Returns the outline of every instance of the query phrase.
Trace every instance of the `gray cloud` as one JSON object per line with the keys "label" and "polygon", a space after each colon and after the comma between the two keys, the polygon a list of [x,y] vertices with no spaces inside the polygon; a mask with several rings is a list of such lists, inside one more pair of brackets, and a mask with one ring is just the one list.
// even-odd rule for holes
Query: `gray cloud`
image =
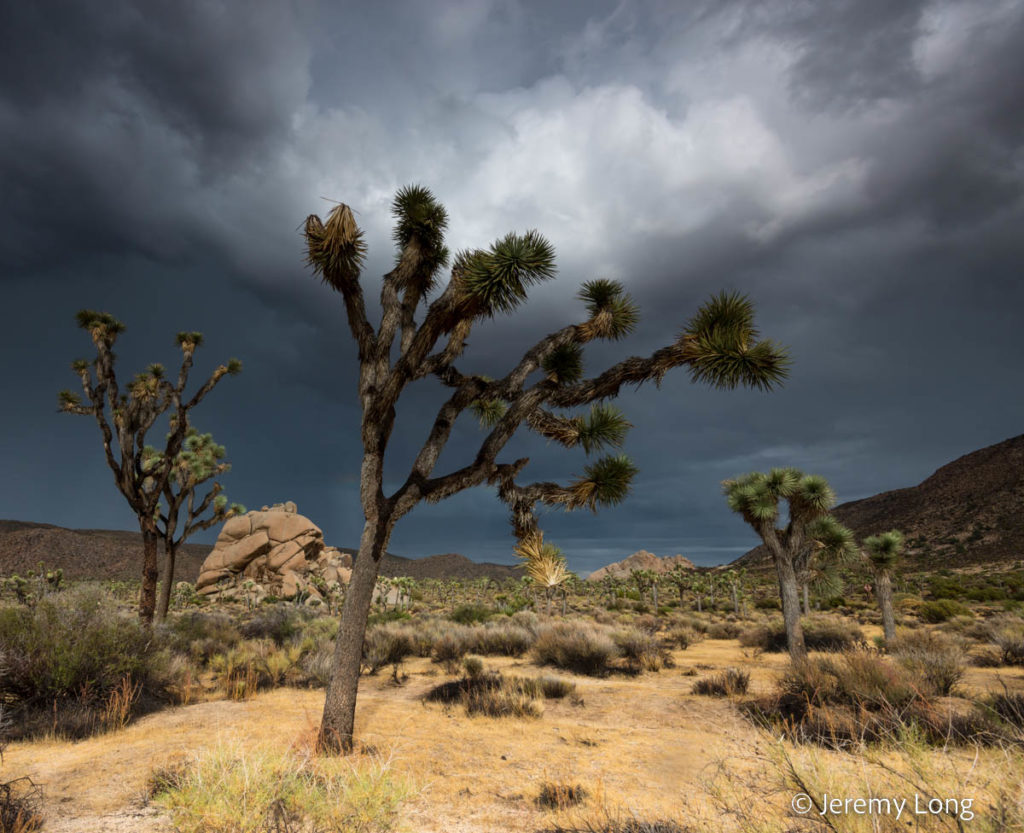
{"label": "gray cloud", "polygon": [[[621,399],[635,427],[626,446],[643,471],[627,504],[596,516],[549,513],[544,522],[577,569],[588,570],[640,547],[718,561],[744,549],[751,539],[721,501],[718,482],[747,469],[790,463],[827,475],[845,500],[915,482],[952,457],[1019,432],[1021,267],[1024,10],[1019,2],[932,3],[466,3],[345,4],[344,8],[145,3],[9,5],[0,16],[0,272],[6,305],[19,313],[2,334],[2,396],[21,405],[1,413],[0,515],[84,526],[132,526],[102,467],[92,428],[53,413],[53,392],[71,382],[66,363],[89,346],[71,326],[78,307],[105,307],[125,318],[124,369],[173,358],[172,333],[187,326],[208,333],[208,362],[239,354],[247,371],[212,399],[201,417],[232,454],[229,493],[252,505],[293,498],[341,545],[352,545],[361,527],[354,480],[359,455],[353,357],[339,301],[303,269],[298,224],[336,198],[352,204],[371,244],[366,279],[370,303],[392,256],[388,205],[399,185],[422,181],[449,206],[452,248],[484,245],[510,229],[541,228],[559,251],[560,280],[540,288],[522,315],[487,323],[474,334],[465,367],[494,375],[538,337],[580,315],[574,295],[580,280],[606,275],[624,280],[644,311],[644,328],[624,344],[588,350],[588,368],[656,348],[675,333],[710,292],[735,287],[756,299],[763,332],[793,348],[793,378],[779,394],[702,391],[679,373]],[[484,490],[417,511],[398,527],[391,549],[412,555],[451,550],[508,561],[511,547],[501,505]],[[410,390],[399,419],[388,474],[398,479],[426,431],[421,419],[443,395],[425,382]],[[582,469],[582,458],[523,436],[509,452],[531,455],[530,477],[564,479]],[[459,425],[443,464],[470,457],[482,434],[469,422]]]}

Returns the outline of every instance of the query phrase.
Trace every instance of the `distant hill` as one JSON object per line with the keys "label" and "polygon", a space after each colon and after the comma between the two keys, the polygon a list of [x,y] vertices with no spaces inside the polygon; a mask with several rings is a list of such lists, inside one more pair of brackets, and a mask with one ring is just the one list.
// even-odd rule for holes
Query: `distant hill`
{"label": "distant hill", "polygon": [[666,573],[673,569],[677,564],[687,569],[696,569],[694,564],[688,559],[680,555],[659,557],[645,550],[640,550],[624,559],[605,566],[591,573],[586,580],[594,582],[599,581],[607,575],[620,579],[629,578],[632,571],[644,569],[659,573]]}
{"label": "distant hill", "polygon": [[[853,531],[859,539],[894,528],[902,530],[908,540],[907,563],[911,568],[923,569],[1001,563],[1024,559],[1024,434],[960,457],[943,466],[919,485],[887,492],[839,505],[832,513]],[[762,545],[738,558],[736,565],[758,565],[769,560],[769,555]]]}
{"label": "distant hill", "polygon": [[[61,568],[68,579],[104,579],[135,580],[141,577],[141,535],[135,532],[104,530],[73,530],[47,524],[0,519],[0,576],[23,573],[36,568],[40,560],[49,568]],[[416,578],[453,578],[468,579],[488,577],[498,580],[520,577],[522,573],[516,567],[487,563],[477,563],[461,555],[452,553],[412,559],[387,553],[380,574],[387,576],[407,575]],[[201,565],[212,549],[211,545],[187,544],[179,550],[175,572],[175,579],[195,582]],[[352,554],[352,549],[341,549]]]}

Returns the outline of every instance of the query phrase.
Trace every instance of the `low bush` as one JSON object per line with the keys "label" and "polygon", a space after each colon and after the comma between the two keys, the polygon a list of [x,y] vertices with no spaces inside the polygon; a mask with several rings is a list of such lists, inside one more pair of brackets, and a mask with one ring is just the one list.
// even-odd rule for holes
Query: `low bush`
{"label": "low bush", "polygon": [[544,782],[541,786],[536,802],[540,808],[555,810],[563,810],[578,805],[584,801],[588,793],[581,785],[568,783],[560,782]]}
{"label": "low bush", "polygon": [[534,633],[524,627],[506,621],[497,623],[489,621],[484,628],[476,628],[472,634],[472,649],[479,654],[519,657],[528,651],[533,644],[535,639]]}
{"label": "low bush", "polygon": [[1011,616],[1001,616],[991,622],[990,629],[990,640],[999,649],[1001,661],[1003,665],[1024,666],[1024,620]]}
{"label": "low bush", "polygon": [[492,608],[476,604],[464,604],[455,608],[449,617],[453,621],[460,624],[467,625],[485,622],[497,614]]}
{"label": "low bush", "polygon": [[714,675],[697,681],[692,688],[692,693],[699,695],[719,697],[725,697],[746,694],[749,688],[750,673],[731,668]]}
{"label": "low bush", "polygon": [[949,598],[942,598],[937,600],[923,603],[917,608],[917,614],[921,621],[931,624],[936,624],[944,622],[956,616],[973,616],[971,610],[961,603]]}
{"label": "low bush", "polygon": [[551,696],[556,698],[564,696],[574,690],[574,684],[567,691],[565,681],[552,682],[553,678],[532,679],[517,677],[506,677],[497,672],[469,674],[461,679],[440,684],[427,693],[424,699],[429,702],[440,702],[446,704],[461,704],[469,715],[477,714],[492,717],[541,717],[542,709],[536,698]]}
{"label": "low bush", "polygon": [[717,622],[710,625],[707,631],[707,637],[713,639],[733,639],[738,638],[742,630],[739,624],[734,622]]}
{"label": "low bush", "polygon": [[590,624],[574,621],[566,621],[539,627],[533,649],[537,662],[582,674],[594,676],[606,674],[611,670],[612,663],[620,653],[615,643],[607,633]]}
{"label": "low bush", "polygon": [[391,665],[393,669],[393,677],[397,682],[399,665],[414,652],[413,642],[406,628],[392,624],[373,627],[367,631],[364,639],[362,660],[364,669],[371,675],[376,674],[383,667]]}
{"label": "low bush", "polygon": [[241,635],[246,639],[257,640],[272,640],[276,645],[281,646],[301,635],[311,620],[317,618],[317,614],[305,607],[287,604],[277,604],[264,608],[240,626]]}
{"label": "low bush", "polygon": [[463,659],[470,649],[470,643],[467,632],[467,628],[462,627],[450,629],[440,635],[434,642],[432,649],[432,657],[434,661],[440,663],[448,673],[456,673]]}
{"label": "low bush", "polygon": [[[809,651],[837,652],[849,650],[864,645],[865,641],[863,633],[858,625],[841,618],[833,616],[809,616],[802,619],[805,644]],[[784,652],[788,649],[784,624],[780,619],[744,630],[739,635],[740,646],[754,648],[769,652]]]}
{"label": "low bush", "polygon": [[704,635],[685,625],[681,625],[670,628],[665,637],[665,641],[671,646],[684,650],[703,639]]}
{"label": "low bush", "polygon": [[70,591],[45,597],[33,608],[0,607],[0,654],[6,658],[6,673],[0,676],[0,699],[11,711],[13,739],[49,732],[61,737],[79,738],[122,725],[133,717],[171,700],[167,679],[168,655],[134,617],[119,614],[96,590]]}
{"label": "low bush", "polygon": [[942,634],[934,631],[902,632],[888,649],[900,663],[926,684],[931,694],[942,696],[951,695],[956,684],[961,680],[966,669],[966,653],[961,644]]}
{"label": "low bush", "polygon": [[854,744],[896,741],[909,732],[932,744],[999,743],[1009,739],[992,716],[979,709],[959,710],[954,706],[936,703],[930,696],[930,684],[908,668],[871,653],[852,650],[835,657],[812,659],[793,665],[783,674],[773,695],[744,703],[741,709],[747,716],[794,741],[812,743],[834,748],[843,748]]}
{"label": "low bush", "polygon": [[233,619],[224,613],[193,610],[172,617],[157,629],[160,637],[172,651],[189,656],[198,663],[205,664],[216,654],[225,652],[236,646],[242,638],[240,632]]}
{"label": "low bush", "polygon": [[629,669],[635,673],[646,671],[658,671],[665,665],[665,657],[656,638],[649,632],[634,628],[627,628],[614,631],[612,635],[613,640],[620,654],[625,660]]}

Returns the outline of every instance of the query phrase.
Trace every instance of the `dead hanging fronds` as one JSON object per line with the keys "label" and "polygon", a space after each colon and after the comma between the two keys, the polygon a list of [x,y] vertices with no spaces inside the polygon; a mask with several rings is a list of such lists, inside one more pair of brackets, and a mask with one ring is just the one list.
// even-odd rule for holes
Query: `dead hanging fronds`
{"label": "dead hanging fronds", "polygon": [[317,215],[309,215],[306,220],[304,233],[308,248],[307,263],[332,288],[342,291],[358,278],[366,253],[366,245],[349,206],[340,203],[331,210],[325,225]]}
{"label": "dead hanging fronds", "polygon": [[543,532],[537,531],[526,537],[514,550],[515,554],[524,561],[525,570],[530,579],[539,586],[548,589],[561,585],[569,576],[565,559],[558,547],[543,541]]}

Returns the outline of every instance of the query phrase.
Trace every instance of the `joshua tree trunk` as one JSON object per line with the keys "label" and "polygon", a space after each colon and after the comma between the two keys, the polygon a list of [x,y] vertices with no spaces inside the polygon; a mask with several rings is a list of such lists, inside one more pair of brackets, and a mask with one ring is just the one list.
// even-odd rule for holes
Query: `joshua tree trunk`
{"label": "joshua tree trunk", "polygon": [[148,627],[152,625],[156,608],[157,586],[159,576],[158,553],[158,545],[159,537],[155,522],[151,519],[147,518],[141,522],[141,530],[143,538],[143,571],[139,613],[140,620]]}
{"label": "joshua tree trunk", "polygon": [[658,588],[656,584],[652,586],[652,601],[655,615],[658,611]]}
{"label": "joshua tree trunk", "polygon": [[563,589],[562,596],[562,607],[561,614],[564,619],[567,612],[567,592]]}
{"label": "joshua tree trunk", "polygon": [[381,560],[386,548],[391,531],[390,519],[375,522],[368,519],[364,527],[358,554],[355,560],[342,612],[335,647],[334,672],[328,685],[318,744],[322,751],[347,753],[352,750],[356,701],[361,662],[361,650],[345,650],[353,645],[362,646],[365,636],[366,624],[374,593]]}
{"label": "joshua tree trunk", "polygon": [[876,594],[882,617],[884,636],[886,643],[891,643],[895,636],[895,624],[891,580],[888,570],[880,570],[876,575]]}
{"label": "joshua tree trunk", "polygon": [[807,654],[804,637],[800,620],[800,600],[796,575],[790,560],[776,555],[775,560],[779,582],[781,599],[787,639],[788,652],[795,663],[806,658]]}
{"label": "joshua tree trunk", "polygon": [[734,609],[734,613],[739,614],[739,610],[738,589],[737,584],[733,583],[732,586],[732,594]]}
{"label": "joshua tree trunk", "polygon": [[698,613],[702,613],[702,596],[698,593],[696,596],[697,605],[697,609]]}
{"label": "joshua tree trunk", "polygon": [[174,584],[174,573],[176,562],[176,546],[173,542],[165,540],[165,574],[160,589],[156,618],[159,623],[165,621],[168,613],[171,595]]}
{"label": "joshua tree trunk", "polygon": [[803,612],[805,616],[810,614],[809,597],[809,583],[805,580],[802,585]]}

